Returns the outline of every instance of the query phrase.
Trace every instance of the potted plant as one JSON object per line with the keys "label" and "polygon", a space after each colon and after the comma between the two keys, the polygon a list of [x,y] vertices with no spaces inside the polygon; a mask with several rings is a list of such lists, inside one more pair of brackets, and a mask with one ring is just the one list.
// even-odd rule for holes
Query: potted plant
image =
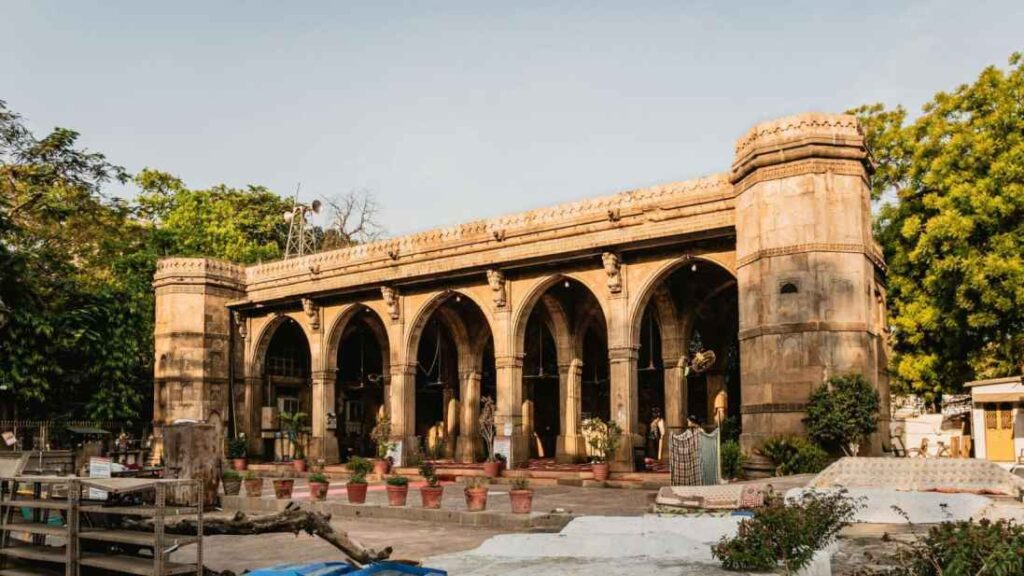
{"label": "potted plant", "polygon": [[305,412],[285,412],[280,415],[281,422],[285,425],[288,438],[293,446],[293,451],[292,462],[294,471],[300,473],[305,472],[306,466],[304,447],[301,436],[302,434],[303,422],[307,416]]}
{"label": "potted plant", "polygon": [[276,499],[289,499],[291,498],[294,486],[294,479],[290,477],[274,478],[273,481],[273,485]]}
{"label": "potted plant", "polygon": [[434,509],[440,509],[444,490],[437,476],[435,467],[430,462],[424,462],[419,469],[420,473],[424,478],[427,483],[427,485],[420,488],[422,503],[423,508]]}
{"label": "potted plant", "polygon": [[529,486],[529,480],[524,476],[517,476],[512,481],[512,487],[509,492],[512,513],[517,514],[527,514],[531,512],[532,506],[533,491]]}
{"label": "potted plant", "polygon": [[241,476],[238,471],[231,469],[225,469],[222,475],[222,479],[225,495],[234,496],[238,495],[241,489],[241,485],[242,481]]}
{"label": "potted plant", "polygon": [[493,400],[489,397],[483,397],[479,418],[480,434],[482,438],[487,455],[484,465],[484,471],[485,475],[492,478],[500,476],[502,463],[496,457],[494,453],[494,442],[496,435],[495,412],[495,405]]}
{"label": "potted plant", "polygon": [[350,504],[362,504],[366,502],[367,487],[366,475],[372,470],[373,466],[369,460],[356,456],[350,459],[346,464],[346,468],[350,471],[351,475],[346,485],[347,497]]}
{"label": "potted plant", "polygon": [[408,478],[401,475],[396,475],[387,477],[386,484],[386,488],[389,504],[391,506],[405,506],[407,501],[408,487]]}
{"label": "potted plant", "polygon": [[233,469],[240,472],[247,470],[247,442],[244,433],[237,437],[228,440],[227,450],[229,459],[231,460]]}
{"label": "potted plant", "polygon": [[472,477],[468,479],[464,492],[468,511],[482,511],[486,509],[488,489],[484,479],[479,477]]}
{"label": "potted plant", "polygon": [[243,477],[243,481],[247,498],[248,497],[260,497],[262,494],[264,481],[263,478],[258,477],[255,472],[247,471]]}
{"label": "potted plant", "polygon": [[390,418],[386,413],[379,419],[377,424],[371,432],[371,438],[376,445],[377,451],[377,458],[374,462],[374,474],[385,475],[390,471],[391,463],[389,455],[396,445],[391,436],[392,428]]}
{"label": "potted plant", "polygon": [[313,472],[308,478],[311,499],[316,500],[325,500],[327,496],[329,487],[329,478],[322,472]]}
{"label": "potted plant", "polygon": [[592,451],[592,469],[595,480],[604,482],[609,477],[609,467],[608,460],[615,455],[622,435],[622,431],[618,423],[613,420],[606,422],[597,417],[584,420],[582,424],[582,430]]}

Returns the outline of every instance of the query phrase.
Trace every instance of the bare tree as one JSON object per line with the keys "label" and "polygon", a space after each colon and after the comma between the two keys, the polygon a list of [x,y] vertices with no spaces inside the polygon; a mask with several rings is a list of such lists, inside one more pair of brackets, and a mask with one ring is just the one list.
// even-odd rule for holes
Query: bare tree
{"label": "bare tree", "polygon": [[373,193],[364,189],[351,191],[339,198],[328,198],[325,202],[330,210],[330,223],[324,228],[321,249],[327,250],[347,247],[380,239],[385,233],[378,219],[380,207]]}

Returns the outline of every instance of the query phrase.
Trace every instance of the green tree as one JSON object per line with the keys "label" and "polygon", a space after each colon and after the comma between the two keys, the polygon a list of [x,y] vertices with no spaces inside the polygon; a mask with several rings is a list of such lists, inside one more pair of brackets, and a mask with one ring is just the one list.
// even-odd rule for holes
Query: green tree
{"label": "green tree", "polygon": [[911,122],[902,108],[889,110],[878,104],[853,110],[860,116],[879,168],[873,179],[873,195],[883,201],[876,219],[876,237],[882,245],[888,264],[888,298],[894,353],[891,367],[895,390],[922,394],[927,400],[957,389],[967,380],[1020,373],[1024,368],[1024,98],[1024,56],[1018,53],[1010,57],[1008,70],[987,67],[972,84],[965,84],[950,93],[939,92],[918,117]]}
{"label": "green tree", "polygon": [[857,449],[865,438],[877,430],[879,417],[880,401],[878,392],[858,373],[840,376],[833,376],[823,385],[812,392],[808,403],[806,423],[809,436],[816,442],[833,450],[838,448],[851,455],[856,455]]}

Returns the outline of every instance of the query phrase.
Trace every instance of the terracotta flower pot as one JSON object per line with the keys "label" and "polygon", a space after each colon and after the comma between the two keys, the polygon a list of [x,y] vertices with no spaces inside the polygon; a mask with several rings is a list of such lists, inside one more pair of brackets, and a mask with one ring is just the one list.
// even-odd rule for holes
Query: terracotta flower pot
{"label": "terracotta flower pot", "polygon": [[276,499],[289,499],[292,495],[294,484],[294,479],[273,479],[273,485]]}
{"label": "terracotta flower pot", "polygon": [[510,490],[509,494],[511,505],[511,511],[515,514],[527,514],[531,512],[532,508],[532,504],[533,490],[528,489],[526,490]]}
{"label": "terracotta flower pot", "polygon": [[500,476],[501,474],[502,463],[499,461],[489,461],[484,463],[484,471],[485,475],[492,478]]}
{"label": "terracotta flower pot", "polygon": [[488,488],[484,487],[479,488],[465,488],[465,495],[466,503],[468,511],[482,511],[486,509]]}
{"label": "terracotta flower pot", "polygon": [[606,461],[592,464],[592,470],[595,480],[600,481],[606,481],[609,476],[609,465]]}
{"label": "terracotta flower pot", "polygon": [[424,486],[420,488],[422,503],[422,508],[433,509],[440,509],[444,490],[443,486],[437,485],[439,486]]}
{"label": "terracotta flower pot", "polygon": [[229,495],[233,496],[238,495],[241,489],[242,480],[238,479],[223,479],[223,483],[225,495]]}
{"label": "terracotta flower pot", "polygon": [[346,484],[346,490],[349,504],[365,504],[368,485],[365,483],[351,483]]}
{"label": "terracotta flower pot", "polygon": [[260,477],[255,479],[247,479],[243,481],[245,488],[246,496],[251,497],[261,497],[263,489],[264,480]]}
{"label": "terracotta flower pot", "polygon": [[233,458],[232,461],[232,468],[236,471],[243,471],[247,470],[247,458]]}
{"label": "terracotta flower pot", "polygon": [[387,475],[390,471],[391,465],[390,461],[386,459],[374,459],[373,463],[374,467],[374,473],[381,476]]}
{"label": "terracotta flower pot", "polygon": [[293,459],[292,464],[293,470],[298,473],[302,473],[306,471],[306,460],[302,459]]}
{"label": "terracotta flower pot", "polygon": [[325,500],[328,494],[329,484],[328,482],[309,482],[310,496],[312,500]]}
{"label": "terracotta flower pot", "polygon": [[389,504],[390,506],[401,507],[406,505],[408,490],[408,485],[402,486],[397,486],[387,485],[386,487]]}

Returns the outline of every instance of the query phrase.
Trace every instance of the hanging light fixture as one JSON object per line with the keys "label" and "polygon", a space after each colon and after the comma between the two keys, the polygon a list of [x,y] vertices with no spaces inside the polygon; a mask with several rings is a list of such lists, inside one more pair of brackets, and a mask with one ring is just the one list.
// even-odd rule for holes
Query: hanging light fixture
{"label": "hanging light fixture", "polygon": [[544,371],[543,348],[543,340],[542,329],[539,322],[537,324],[537,344],[539,352],[538,372],[535,374],[524,376],[528,379],[541,379],[547,377]]}
{"label": "hanging light fixture", "polygon": [[652,315],[647,314],[649,339],[648,344],[648,361],[647,366],[639,369],[639,371],[646,372],[657,371],[658,369],[655,364],[654,359],[654,320]]}
{"label": "hanging light fixture", "polygon": [[[445,383],[442,378],[443,370],[443,356],[441,353],[441,340],[440,325],[435,319],[434,323],[435,327],[435,352],[430,369],[426,370],[425,373],[428,379],[426,385],[427,387],[436,388],[443,387]],[[430,380],[431,373],[435,373],[436,368],[436,380]]]}

